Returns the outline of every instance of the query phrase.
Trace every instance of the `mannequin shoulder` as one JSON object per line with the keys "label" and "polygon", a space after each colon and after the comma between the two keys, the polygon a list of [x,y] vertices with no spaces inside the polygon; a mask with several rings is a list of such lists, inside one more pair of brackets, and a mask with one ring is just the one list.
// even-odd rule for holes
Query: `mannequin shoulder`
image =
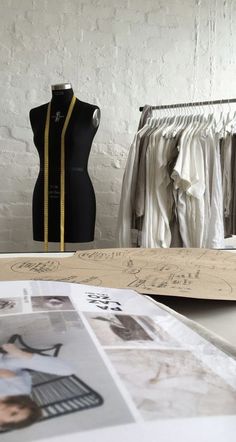
{"label": "mannequin shoulder", "polygon": [[92,123],[95,128],[98,128],[99,124],[100,124],[101,114],[100,108],[98,106],[78,100],[79,105],[80,109],[88,114],[91,119]]}
{"label": "mannequin shoulder", "polygon": [[100,107],[99,109],[98,107],[94,109],[92,120],[93,121],[93,125],[96,129],[99,126],[101,118],[101,114]]}
{"label": "mannequin shoulder", "polygon": [[46,113],[48,108],[48,103],[46,103],[44,104],[39,106],[31,109],[29,113],[30,122],[33,127],[35,121],[39,118],[43,118],[41,117],[47,114]]}

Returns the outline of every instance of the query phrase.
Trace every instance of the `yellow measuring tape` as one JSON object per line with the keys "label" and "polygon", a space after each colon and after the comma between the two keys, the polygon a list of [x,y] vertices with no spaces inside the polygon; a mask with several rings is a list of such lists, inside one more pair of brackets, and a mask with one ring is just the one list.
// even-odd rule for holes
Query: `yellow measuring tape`
{"label": "yellow measuring tape", "polygon": [[[65,249],[64,235],[65,215],[65,136],[66,132],[71,116],[76,100],[76,96],[73,96],[71,101],[62,130],[61,137],[61,160],[60,164],[61,168],[60,173],[60,251],[64,251]],[[49,134],[50,124],[51,102],[48,105],[44,137],[44,250],[48,252],[48,203],[49,181]]]}

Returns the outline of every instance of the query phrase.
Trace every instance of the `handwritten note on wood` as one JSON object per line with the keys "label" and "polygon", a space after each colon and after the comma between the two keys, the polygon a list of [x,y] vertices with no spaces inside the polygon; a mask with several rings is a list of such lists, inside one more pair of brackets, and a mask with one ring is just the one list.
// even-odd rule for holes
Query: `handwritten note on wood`
{"label": "handwritten note on wood", "polygon": [[150,294],[177,296],[197,298],[236,300],[236,254],[223,251],[200,249],[97,249],[85,251],[79,251],[69,258],[25,258],[1,259],[0,274],[0,280],[7,280],[38,279],[47,280],[66,281],[101,286],[120,288],[131,288],[141,293]]}

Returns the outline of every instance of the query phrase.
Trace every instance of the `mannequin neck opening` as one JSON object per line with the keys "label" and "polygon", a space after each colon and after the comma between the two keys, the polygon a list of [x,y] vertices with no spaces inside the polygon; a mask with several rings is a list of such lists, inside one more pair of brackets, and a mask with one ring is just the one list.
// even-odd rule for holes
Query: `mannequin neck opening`
{"label": "mannequin neck opening", "polygon": [[66,84],[67,87],[63,87],[63,85],[58,85],[52,86],[52,102],[55,103],[66,103],[70,102],[74,94],[72,87]]}

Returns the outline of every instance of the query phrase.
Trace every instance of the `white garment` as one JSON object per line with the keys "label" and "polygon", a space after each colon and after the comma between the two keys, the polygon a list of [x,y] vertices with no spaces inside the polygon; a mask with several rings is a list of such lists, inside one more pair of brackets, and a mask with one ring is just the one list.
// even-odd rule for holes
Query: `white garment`
{"label": "white garment", "polygon": [[26,371],[27,369],[63,376],[68,376],[74,374],[72,368],[64,361],[61,358],[49,356],[44,356],[37,354],[33,354],[31,358],[20,358],[11,356],[7,354],[5,355],[0,355],[0,369],[5,369],[13,371],[16,375],[14,377],[4,378],[0,378],[0,397],[16,395],[29,395],[31,392],[32,383],[30,373]]}
{"label": "white garment", "polygon": [[209,225],[211,217],[211,203],[210,184],[212,180],[212,167],[214,155],[213,149],[214,149],[213,143],[209,136],[204,136],[200,135],[200,142],[202,147],[204,163],[205,176],[205,180],[206,184],[204,195],[205,220],[205,225],[203,239],[203,247],[207,247],[207,241],[209,229]]}
{"label": "white garment", "polygon": [[209,142],[206,148],[210,151],[209,161],[208,166],[209,175],[209,179],[210,207],[210,217],[208,227],[206,243],[204,246],[208,248],[224,248],[224,231],[223,208],[223,198],[222,179],[220,157],[219,139],[219,135],[212,131],[210,135]]}
{"label": "white garment", "polygon": [[189,224],[189,229],[191,232],[191,241],[192,247],[203,247],[203,241],[205,225],[205,210],[204,203],[205,181],[204,161],[202,148],[199,139],[198,134],[193,135],[191,146],[192,146],[192,161],[194,162],[196,174],[192,184],[187,190],[187,199],[190,203],[191,208],[189,212],[188,220]]}
{"label": "white garment", "polygon": [[174,182],[175,189],[179,189],[178,196],[177,209],[181,235],[184,247],[202,247],[204,230],[204,201],[203,197],[205,189],[204,166],[203,152],[196,131],[196,127],[192,126],[191,128],[188,127],[182,134],[179,145],[179,153],[172,175]]}
{"label": "white garment", "polygon": [[32,383],[30,374],[26,371],[20,370],[22,371],[16,371],[14,377],[4,378],[0,378],[0,398],[7,397],[7,396],[30,395],[31,393]]}
{"label": "white garment", "polygon": [[150,137],[146,153],[146,190],[145,207],[141,243],[141,247],[169,247],[171,240],[171,236],[169,222],[171,215],[172,206],[173,202],[173,198],[165,198],[169,190],[168,186],[169,181],[167,166],[169,150],[167,146],[171,144],[171,140],[164,138],[162,134],[164,126],[162,124]]}
{"label": "white garment", "polygon": [[184,247],[193,247],[224,248],[224,242],[223,209],[222,204],[223,198],[219,146],[219,136],[211,129],[207,136],[200,131],[194,132],[188,130],[187,135],[183,134],[181,140],[180,151],[173,175],[172,175],[175,180],[175,185],[179,190],[178,202],[177,206],[180,225],[180,230],[183,241]]}
{"label": "white garment", "polygon": [[136,187],[135,200],[135,213],[137,217],[142,217],[144,214],[145,210],[145,206],[146,184],[146,158],[147,150],[149,143],[149,138],[156,128],[150,127],[150,131],[147,131],[145,134],[140,157]]}
{"label": "white garment", "polygon": [[172,184],[167,166],[169,162],[175,154],[175,146],[176,142],[174,138],[170,139],[167,139],[158,146],[155,157],[156,161],[155,166],[156,169],[154,186],[156,197],[158,203],[159,215],[158,224],[156,234],[154,231],[152,236],[156,237],[161,247],[165,248],[170,247],[171,241],[171,235],[170,222],[172,215],[172,210],[174,201],[173,197]]}
{"label": "white garment", "polygon": [[125,170],[123,178],[121,195],[118,216],[117,228],[116,237],[118,247],[132,247],[131,232],[132,220],[133,206],[135,203],[135,193],[138,170],[139,151],[140,143],[142,136],[150,129],[149,125],[145,125],[144,127],[137,132],[135,136],[129,152]]}

